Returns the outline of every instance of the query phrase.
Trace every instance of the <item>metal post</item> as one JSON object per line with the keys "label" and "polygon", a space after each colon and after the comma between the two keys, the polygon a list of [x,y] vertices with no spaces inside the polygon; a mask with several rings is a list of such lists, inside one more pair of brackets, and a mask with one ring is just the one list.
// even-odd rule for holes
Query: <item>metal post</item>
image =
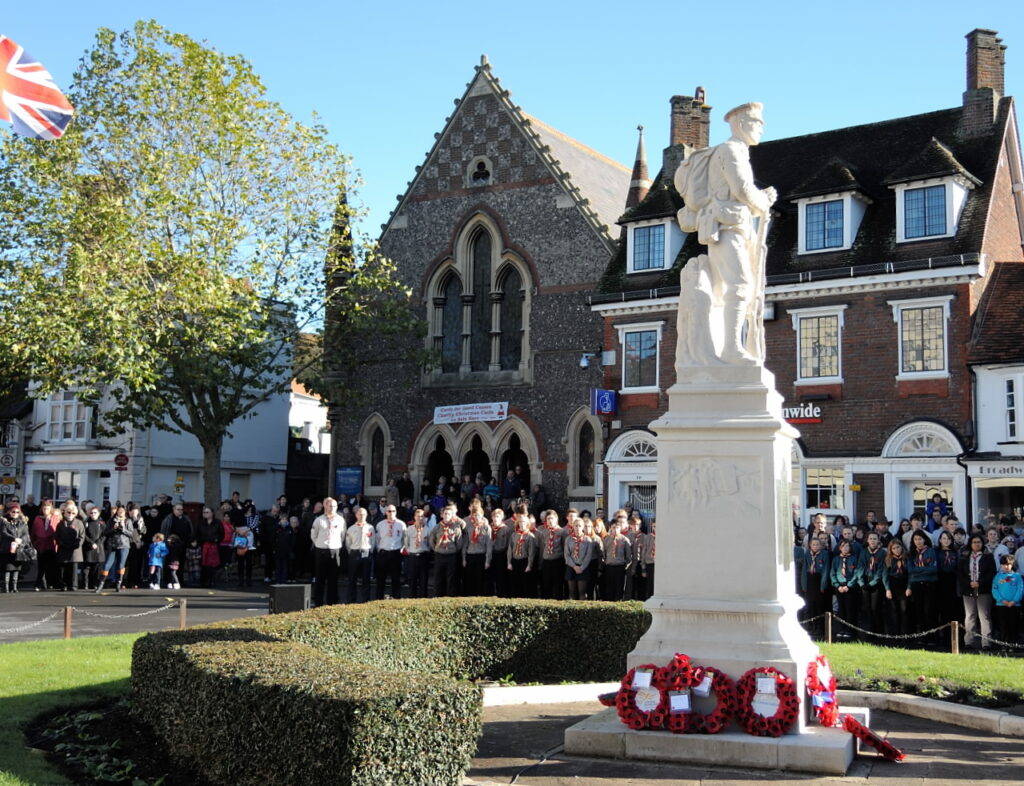
{"label": "metal post", "polygon": [[64,632],[63,639],[72,639],[72,629],[73,607],[69,606],[64,606]]}
{"label": "metal post", "polygon": [[187,600],[183,598],[179,600],[179,629],[184,630],[187,626]]}
{"label": "metal post", "polygon": [[951,622],[951,653],[955,655],[959,655],[959,623],[956,619]]}
{"label": "metal post", "polygon": [[825,612],[825,635],[827,644],[832,644],[833,639],[832,630],[832,616],[833,616],[831,612]]}

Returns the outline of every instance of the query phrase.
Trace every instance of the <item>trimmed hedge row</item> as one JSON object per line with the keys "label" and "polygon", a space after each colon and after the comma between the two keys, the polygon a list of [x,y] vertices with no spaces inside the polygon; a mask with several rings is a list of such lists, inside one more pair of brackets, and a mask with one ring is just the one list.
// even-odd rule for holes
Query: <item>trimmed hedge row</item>
{"label": "trimmed hedge row", "polygon": [[464,680],[510,678],[519,682],[576,680],[618,680],[625,671],[625,658],[650,622],[641,603],[594,603],[465,598],[444,598],[323,607],[312,611],[255,618],[145,636],[135,643],[132,667],[133,712],[145,718],[167,741],[171,751],[195,762],[214,783],[247,784],[315,782],[335,784],[458,784],[467,768],[481,730],[481,696],[478,686]]}

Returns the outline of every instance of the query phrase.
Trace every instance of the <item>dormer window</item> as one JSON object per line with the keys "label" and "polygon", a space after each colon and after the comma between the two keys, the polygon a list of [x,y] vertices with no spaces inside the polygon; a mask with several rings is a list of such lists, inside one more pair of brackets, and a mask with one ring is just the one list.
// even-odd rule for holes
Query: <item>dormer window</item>
{"label": "dormer window", "polygon": [[903,196],[904,220],[904,233],[907,240],[933,236],[941,236],[946,234],[946,189],[944,184],[919,188],[907,188]]}
{"label": "dormer window", "polygon": [[896,191],[896,208],[897,242],[907,242],[919,240],[955,236],[958,226],[958,222],[969,193],[975,184],[966,177],[957,175],[897,184],[891,187]]}
{"label": "dormer window", "polygon": [[814,251],[841,247],[843,243],[843,199],[825,201],[806,205],[805,240],[806,251]]}
{"label": "dormer window", "polygon": [[793,200],[798,204],[800,229],[799,234],[799,254],[817,253],[849,249],[853,244],[867,204],[871,201],[857,191],[847,191],[842,193],[835,193]]}
{"label": "dormer window", "polygon": [[684,236],[671,219],[660,219],[656,221],[639,222],[630,226],[627,236],[627,252],[628,264],[627,269],[629,273],[640,273],[655,270],[664,270],[671,266],[682,245]]}

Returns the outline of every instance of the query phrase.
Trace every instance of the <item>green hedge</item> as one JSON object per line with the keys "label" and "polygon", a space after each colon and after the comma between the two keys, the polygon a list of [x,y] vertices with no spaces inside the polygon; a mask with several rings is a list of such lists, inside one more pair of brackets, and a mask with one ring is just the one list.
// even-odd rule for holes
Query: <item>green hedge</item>
{"label": "green hedge", "polygon": [[173,632],[150,634],[135,643],[132,668],[133,711],[146,719],[166,738],[172,751],[195,762],[214,783],[247,784],[315,782],[335,784],[458,784],[474,752],[481,728],[481,695],[477,686],[464,680],[512,678],[517,681],[616,680],[625,672],[625,659],[650,621],[640,603],[582,603],[469,598],[448,598],[323,607],[312,611],[247,619]]}

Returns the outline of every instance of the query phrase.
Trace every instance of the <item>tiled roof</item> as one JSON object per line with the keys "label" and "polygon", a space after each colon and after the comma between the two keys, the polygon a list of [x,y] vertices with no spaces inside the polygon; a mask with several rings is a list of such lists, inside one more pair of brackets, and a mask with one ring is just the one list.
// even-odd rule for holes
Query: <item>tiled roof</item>
{"label": "tiled roof", "polygon": [[782,196],[786,199],[793,199],[851,191],[864,191],[849,165],[837,158],[833,158],[803,182],[797,186],[793,193]]}
{"label": "tiled roof", "polygon": [[974,336],[968,355],[968,362],[973,365],[992,363],[1015,363],[1024,362],[1024,263],[1005,263],[995,263],[989,283],[977,312]]}
{"label": "tiled roof", "polygon": [[[990,133],[962,140],[957,133],[962,111],[959,107],[909,117],[766,142],[751,148],[751,163],[759,186],[774,186],[781,196],[773,208],[773,218],[768,237],[767,275],[842,267],[854,267],[980,251],[999,152],[1013,102],[1005,97],[1000,103],[997,118]],[[972,176],[978,183],[966,201],[955,237],[896,244],[895,195],[888,183],[904,164],[919,159],[921,166],[938,164],[940,158],[947,173],[954,170]],[[798,209],[791,196],[823,183],[831,175],[843,179],[842,166],[873,202],[867,207],[852,249],[806,255],[798,255]],[[603,287],[613,284],[627,291],[677,284],[680,263],[705,250],[692,234],[687,237],[675,267],[658,275],[626,276],[625,254],[614,254],[602,282],[602,292],[619,291]],[[648,197],[624,220],[648,216],[648,211],[668,215],[667,204],[679,202],[674,187],[667,180],[661,189],[653,187]],[[839,169],[827,174],[831,162],[842,162]],[[663,173],[659,173],[655,186],[663,183]]]}
{"label": "tiled roof", "polygon": [[885,183],[898,183],[957,174],[965,176],[976,184],[980,181],[963,167],[949,148],[933,137],[918,154],[902,164],[882,182]]}
{"label": "tiled roof", "polygon": [[531,127],[539,136],[543,144],[548,145],[552,157],[569,176],[571,183],[578,188],[582,198],[589,200],[591,206],[613,235],[617,219],[621,213],[628,193],[631,176],[631,170],[620,163],[586,146],[527,113],[523,112]]}

